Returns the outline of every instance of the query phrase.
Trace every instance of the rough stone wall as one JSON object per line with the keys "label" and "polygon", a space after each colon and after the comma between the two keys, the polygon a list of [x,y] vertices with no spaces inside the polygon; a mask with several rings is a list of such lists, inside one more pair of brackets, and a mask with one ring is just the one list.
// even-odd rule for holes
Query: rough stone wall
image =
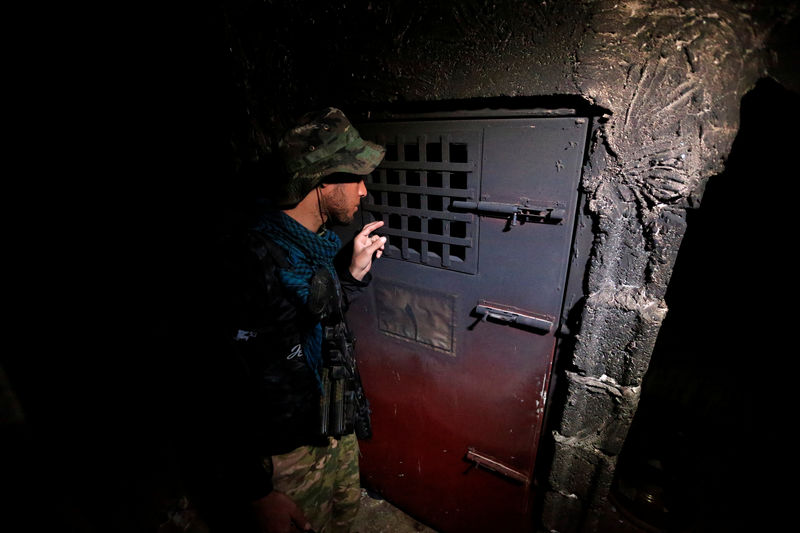
{"label": "rough stone wall", "polygon": [[769,31],[798,14],[789,2],[752,3],[715,0],[565,1],[360,2],[316,4],[288,1],[225,3],[222,8],[237,98],[231,112],[240,118],[231,135],[232,155],[241,165],[270,155],[270,131],[280,131],[290,117],[315,106],[374,107],[402,102],[431,102],[503,97],[575,95],[605,111],[592,141],[581,187],[588,198],[594,239],[584,290],[586,296],[573,351],[564,369],[564,403],[552,418],[553,457],[540,468],[550,470],[542,510],[543,527],[556,531],[593,531],[605,505],[616,461],[637,406],[642,382],[659,329],[667,311],[663,298],[686,225],[686,209],[698,205],[707,179],[721,170],[737,130],[740,99],[759,77],[767,75]]}
{"label": "rough stone wall", "polygon": [[595,530],[606,504],[616,461],[637,406],[642,382],[662,320],[667,312],[664,296],[685,228],[686,209],[699,202],[706,179],[720,171],[738,128],[738,103],[762,72],[759,28],[742,12],[722,2],[598,2],[577,59],[576,80],[582,94],[612,112],[594,148],[583,183],[594,219],[596,239],[586,287],[587,297],[567,382],[567,398],[558,428],[554,431],[555,451],[549,480],[551,488],[545,498],[543,522],[548,529],[562,531]]}

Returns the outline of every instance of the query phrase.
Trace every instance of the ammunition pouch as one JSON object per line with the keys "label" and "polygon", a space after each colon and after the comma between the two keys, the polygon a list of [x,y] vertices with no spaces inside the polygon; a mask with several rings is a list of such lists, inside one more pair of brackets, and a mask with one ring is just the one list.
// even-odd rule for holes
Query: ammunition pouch
{"label": "ammunition pouch", "polygon": [[362,386],[354,355],[355,340],[343,321],[333,326],[323,326],[323,346],[322,393],[320,401],[320,435],[331,436],[337,439],[354,431],[358,439],[368,439],[372,435],[369,404]]}

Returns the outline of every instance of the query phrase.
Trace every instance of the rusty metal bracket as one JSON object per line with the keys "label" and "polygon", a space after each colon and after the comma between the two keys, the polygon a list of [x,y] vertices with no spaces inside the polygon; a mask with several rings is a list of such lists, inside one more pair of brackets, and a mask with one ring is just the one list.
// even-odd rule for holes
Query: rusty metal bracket
{"label": "rusty metal bracket", "polygon": [[474,447],[469,447],[466,455],[466,459],[475,463],[480,466],[517,481],[527,484],[530,482],[530,475],[524,472],[513,468],[505,464],[493,457],[477,451]]}

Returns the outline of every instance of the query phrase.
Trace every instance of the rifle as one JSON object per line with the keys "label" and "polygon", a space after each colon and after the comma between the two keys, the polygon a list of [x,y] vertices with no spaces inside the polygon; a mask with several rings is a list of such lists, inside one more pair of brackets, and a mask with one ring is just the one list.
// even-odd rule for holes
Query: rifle
{"label": "rifle", "polygon": [[338,438],[354,430],[358,439],[368,439],[372,435],[369,403],[364,392],[354,355],[355,339],[343,321],[333,326],[323,326],[323,352],[325,361],[322,376],[323,389],[320,404],[320,431],[322,435]]}

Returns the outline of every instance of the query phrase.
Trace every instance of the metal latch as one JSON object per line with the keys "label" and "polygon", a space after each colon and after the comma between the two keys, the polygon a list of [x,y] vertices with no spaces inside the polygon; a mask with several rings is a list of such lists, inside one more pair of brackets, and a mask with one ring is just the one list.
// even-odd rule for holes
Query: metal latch
{"label": "metal latch", "polygon": [[452,201],[450,207],[457,210],[468,210],[486,214],[490,216],[509,217],[509,226],[516,226],[520,222],[534,222],[559,224],[567,214],[565,208],[557,204],[549,206],[534,205],[523,199],[517,204],[483,201],[468,201],[456,200]]}
{"label": "metal latch", "polygon": [[543,331],[550,332],[554,325],[554,320],[551,316],[537,314],[533,313],[509,306],[500,305],[481,300],[476,306],[475,311],[481,318],[485,322],[488,318],[512,325],[522,326]]}

